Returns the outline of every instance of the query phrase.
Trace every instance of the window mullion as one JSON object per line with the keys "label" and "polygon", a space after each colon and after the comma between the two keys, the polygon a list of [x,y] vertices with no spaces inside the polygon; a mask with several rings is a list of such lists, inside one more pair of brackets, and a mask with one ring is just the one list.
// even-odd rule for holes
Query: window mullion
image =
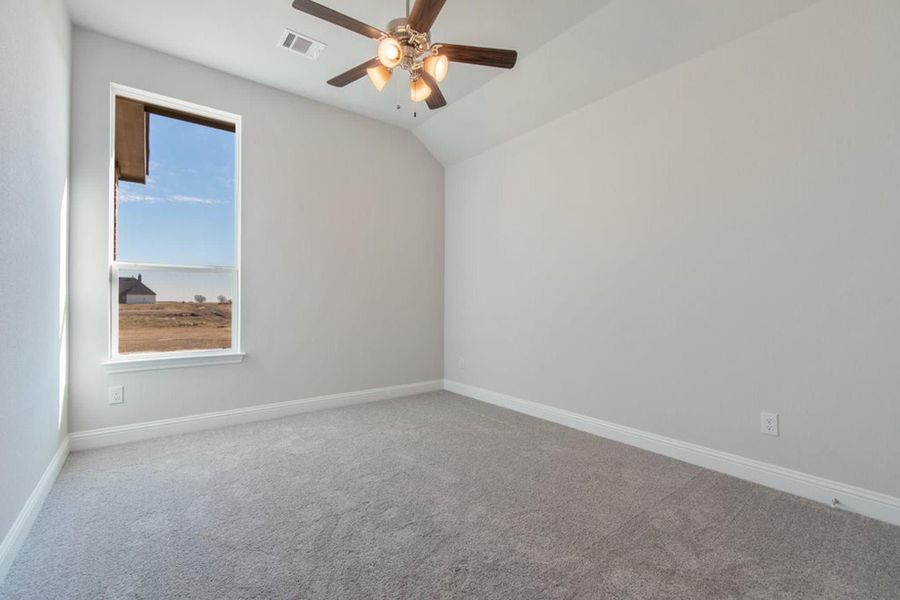
{"label": "window mullion", "polygon": [[119,270],[134,270],[191,272],[210,272],[212,273],[233,272],[237,271],[237,267],[233,266],[199,265],[173,265],[153,263],[130,262],[116,261],[112,264]]}

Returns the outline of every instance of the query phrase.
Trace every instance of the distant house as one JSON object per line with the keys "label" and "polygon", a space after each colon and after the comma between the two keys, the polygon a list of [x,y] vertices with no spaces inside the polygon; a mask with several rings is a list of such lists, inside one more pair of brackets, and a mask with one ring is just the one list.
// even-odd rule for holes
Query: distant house
{"label": "distant house", "polygon": [[119,304],[155,304],[157,296],[155,292],[142,283],[142,275],[140,274],[136,277],[119,277]]}

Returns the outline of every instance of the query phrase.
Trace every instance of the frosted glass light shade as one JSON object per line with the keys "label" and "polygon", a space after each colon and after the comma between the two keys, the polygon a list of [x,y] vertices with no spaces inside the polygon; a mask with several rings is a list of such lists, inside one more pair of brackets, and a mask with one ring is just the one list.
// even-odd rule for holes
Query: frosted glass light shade
{"label": "frosted glass light shade", "polygon": [[397,40],[391,37],[386,37],[378,44],[378,58],[384,67],[391,69],[398,65],[401,61],[403,56],[403,52],[402,48]]}
{"label": "frosted glass light shade", "polygon": [[449,61],[446,56],[438,55],[428,57],[424,62],[424,69],[439,83],[445,79],[447,75],[449,67]]}
{"label": "frosted glass light shade", "polygon": [[430,96],[432,92],[431,88],[427,85],[423,79],[419,78],[411,82],[411,99],[415,102],[420,102],[425,100]]}
{"label": "frosted glass light shade", "polygon": [[392,72],[382,65],[378,65],[367,69],[367,73],[370,80],[375,87],[379,92],[383,90],[386,85],[391,78]]}

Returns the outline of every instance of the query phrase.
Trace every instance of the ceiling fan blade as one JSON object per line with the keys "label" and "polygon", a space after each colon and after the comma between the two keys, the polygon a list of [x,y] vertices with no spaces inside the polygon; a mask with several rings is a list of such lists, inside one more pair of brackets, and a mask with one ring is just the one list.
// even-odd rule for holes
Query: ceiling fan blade
{"label": "ceiling fan blade", "polygon": [[295,9],[321,19],[363,35],[374,39],[378,39],[386,35],[383,31],[313,1],[309,0],[294,0],[292,5]]}
{"label": "ceiling fan blade", "polygon": [[377,58],[373,58],[331,79],[327,83],[330,85],[337,87],[343,87],[367,75],[367,69],[377,66],[380,62]]}
{"label": "ceiling fan blade", "polygon": [[446,105],[447,102],[434,78],[424,70],[419,74],[431,90],[431,93],[425,101],[430,110],[438,109]]}
{"label": "ceiling fan blade", "polygon": [[408,18],[408,25],[414,30],[421,33],[429,32],[431,28],[446,1],[447,0],[417,0]]}
{"label": "ceiling fan blade", "polygon": [[439,54],[445,56],[451,61],[493,67],[510,69],[515,66],[517,59],[517,52],[513,50],[497,49],[451,44],[440,44]]}

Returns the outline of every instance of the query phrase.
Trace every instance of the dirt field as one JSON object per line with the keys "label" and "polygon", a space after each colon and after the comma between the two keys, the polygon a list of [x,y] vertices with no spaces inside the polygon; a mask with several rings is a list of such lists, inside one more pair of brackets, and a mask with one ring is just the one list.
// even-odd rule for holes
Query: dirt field
{"label": "dirt field", "polygon": [[231,346],[231,304],[180,302],[159,302],[155,304],[119,305],[119,353],[158,352],[227,348]]}

